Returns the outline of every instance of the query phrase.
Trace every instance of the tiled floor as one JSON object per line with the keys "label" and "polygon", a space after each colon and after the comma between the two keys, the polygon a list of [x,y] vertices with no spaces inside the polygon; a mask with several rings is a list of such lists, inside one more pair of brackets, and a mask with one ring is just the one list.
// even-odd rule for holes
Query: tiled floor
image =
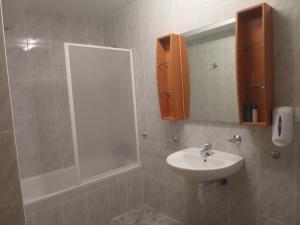
{"label": "tiled floor", "polygon": [[159,212],[147,206],[143,205],[136,209],[124,214],[117,217],[112,220],[112,225],[183,225],[183,224]]}

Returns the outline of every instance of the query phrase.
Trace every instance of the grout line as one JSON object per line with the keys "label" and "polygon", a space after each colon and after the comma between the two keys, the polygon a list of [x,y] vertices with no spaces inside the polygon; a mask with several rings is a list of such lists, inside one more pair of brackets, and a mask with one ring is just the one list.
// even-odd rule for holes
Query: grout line
{"label": "grout line", "polygon": [[296,224],[297,220],[297,215],[296,211],[297,205],[297,199],[299,195],[299,192],[297,188],[297,181],[298,177],[297,168],[297,145],[298,145],[296,137],[297,128],[295,124],[294,125],[294,138],[293,149],[294,153],[293,156],[293,164],[294,162],[293,171],[293,193],[294,193],[296,197],[292,200],[294,200],[293,215],[294,218],[293,219],[294,224]]}
{"label": "grout line", "polygon": [[51,82],[58,80],[66,80],[66,77],[64,76],[59,76],[55,77],[50,77],[36,78],[20,79],[14,79],[10,80],[11,85],[13,83],[21,83],[32,82],[45,81],[49,81],[47,82],[53,81]]}
{"label": "grout line", "polygon": [[[294,131],[293,133],[294,137],[293,150],[294,152],[293,157],[294,162],[293,173],[294,177],[293,182],[293,191],[296,197],[294,198],[293,217],[293,221],[295,225],[297,221],[297,215],[296,211],[297,205],[297,200],[299,192],[297,189],[297,181],[298,177],[297,170],[297,142],[296,135],[297,127],[296,122],[298,122],[294,120],[293,127]],[[296,89],[297,89],[295,84],[296,82],[296,67],[297,69],[296,63],[297,47],[294,47],[293,50],[293,103],[294,113],[295,115],[296,103]],[[292,5],[293,3],[293,11],[292,13],[293,17],[293,21],[292,19],[294,33],[293,42],[294,46],[298,46],[296,43],[297,32],[296,19],[296,5],[298,4],[295,2],[299,0],[293,0]]]}
{"label": "grout line", "polygon": [[256,179],[257,185],[257,197],[256,202],[257,200],[256,207],[257,207],[256,212],[256,221],[258,225],[259,220],[260,202],[260,188],[261,190],[260,183],[260,167],[261,161],[260,163],[261,158],[260,156],[262,149],[262,143],[261,145],[262,139],[261,140],[262,133],[262,129],[259,129],[259,131],[256,138],[258,139],[258,145],[257,164],[257,172],[256,170],[257,176],[257,181]]}
{"label": "grout line", "polygon": [[48,116],[52,116],[65,115],[63,114],[67,113],[67,111],[63,111],[59,112],[53,111],[54,112],[40,113],[30,115],[18,116],[19,115],[15,116],[14,115],[14,119],[25,119],[37,117]]}
{"label": "grout line", "polygon": [[14,131],[12,130],[6,130],[4,131],[0,131],[0,135],[10,134],[14,134]]}
{"label": "grout line", "polygon": [[266,220],[277,223],[279,225],[288,225],[279,221],[266,216],[259,215],[259,217],[260,217]]}
{"label": "grout line", "polygon": [[141,173],[142,188],[142,203],[145,204],[145,184],[144,186],[145,182],[144,175],[145,177],[144,173],[144,169],[142,167],[141,171],[142,175]]}

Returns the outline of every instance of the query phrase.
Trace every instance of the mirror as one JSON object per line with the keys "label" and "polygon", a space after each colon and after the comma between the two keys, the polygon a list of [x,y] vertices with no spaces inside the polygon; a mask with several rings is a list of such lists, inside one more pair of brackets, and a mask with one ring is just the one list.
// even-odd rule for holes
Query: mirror
{"label": "mirror", "polygon": [[235,18],[201,28],[182,34],[187,40],[189,58],[190,80],[190,118],[193,120],[208,121],[229,122],[238,123],[239,119],[236,83],[235,45]]}

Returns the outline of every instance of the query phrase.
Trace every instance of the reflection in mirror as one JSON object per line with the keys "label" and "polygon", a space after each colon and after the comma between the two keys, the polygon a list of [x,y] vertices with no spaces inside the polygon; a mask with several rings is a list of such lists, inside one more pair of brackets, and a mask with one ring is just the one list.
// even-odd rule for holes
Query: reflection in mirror
{"label": "reflection in mirror", "polygon": [[239,119],[237,98],[236,83],[235,50],[235,36],[234,28],[233,24],[229,29],[221,29],[224,27],[213,27],[214,31],[211,29],[203,31],[208,35],[201,35],[197,32],[192,35],[194,38],[187,36],[189,57],[190,79],[190,98],[191,102],[190,115],[191,119],[205,121],[232,122],[237,123]]}

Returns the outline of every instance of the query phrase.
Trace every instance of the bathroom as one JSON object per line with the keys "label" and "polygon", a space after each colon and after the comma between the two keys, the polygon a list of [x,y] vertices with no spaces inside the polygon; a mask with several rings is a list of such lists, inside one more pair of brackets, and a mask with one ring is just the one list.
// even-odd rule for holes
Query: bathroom
{"label": "bathroom", "polygon": [[[159,225],[300,225],[300,69],[297,62],[300,56],[300,2],[296,0],[123,0],[74,1],[68,0],[1,0],[0,94],[1,98],[0,123],[0,225],[129,225],[134,224]],[[176,93],[182,94],[173,102],[164,101],[174,93],[160,90],[173,83],[161,78],[162,72],[167,77],[180,76],[177,82],[182,83]],[[220,154],[237,160],[234,167],[224,166],[222,170],[202,169],[213,159],[217,161]],[[260,75],[257,82],[263,75],[265,79],[263,87],[252,81],[259,76],[251,71],[262,63],[266,73]],[[195,159],[183,162],[181,170],[173,164],[181,161],[180,154],[196,150]],[[248,111],[251,97],[257,106]],[[182,61],[173,66],[171,57]],[[250,70],[248,79],[244,79],[244,70]],[[201,181],[192,179],[191,176],[202,176]],[[199,163],[192,174],[194,163],[197,159]],[[286,117],[280,109],[290,110]],[[239,44],[254,39],[255,43]],[[174,69],[172,73],[167,72],[169,65]],[[260,43],[255,38],[266,37]],[[264,26],[258,25],[257,21],[264,21]],[[278,130],[282,130],[284,135],[277,135]],[[182,107],[176,111],[177,103]],[[174,112],[175,116],[165,115]],[[256,93],[248,96],[244,93]],[[263,35],[256,34],[263,30]]]}

